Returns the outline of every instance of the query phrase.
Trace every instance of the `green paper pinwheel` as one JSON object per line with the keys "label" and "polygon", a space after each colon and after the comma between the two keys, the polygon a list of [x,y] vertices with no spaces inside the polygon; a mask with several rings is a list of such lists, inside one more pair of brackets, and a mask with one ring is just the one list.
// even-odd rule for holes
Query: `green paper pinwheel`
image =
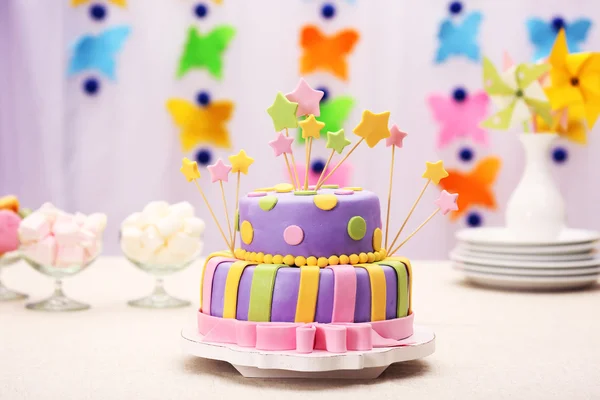
{"label": "green paper pinwheel", "polygon": [[509,68],[501,74],[487,57],[483,57],[483,70],[484,88],[499,110],[498,112],[483,122],[482,127],[501,130],[507,130],[515,127],[528,129],[528,124],[536,114],[549,124],[552,120],[550,104],[538,80],[549,70],[549,66],[545,64],[521,64]]}
{"label": "green paper pinwheel", "polygon": [[222,77],[223,64],[222,61],[223,54],[227,48],[229,43],[234,36],[236,31],[232,26],[226,25],[221,25],[216,27],[206,35],[202,35],[195,27],[189,27],[188,32],[187,40],[184,47],[184,51],[180,59],[177,73],[177,77],[181,78],[191,69],[197,68],[198,69],[206,68],[211,75],[218,80]]}
{"label": "green paper pinwheel", "polygon": [[[319,121],[325,123],[325,127],[321,129],[320,133],[322,138],[325,137],[328,131],[335,132],[339,131],[348,117],[355,104],[355,100],[349,96],[340,96],[329,100],[322,102],[320,106],[320,116],[315,118]],[[302,130],[298,128],[297,139],[297,143],[304,143],[304,139],[302,137]]]}

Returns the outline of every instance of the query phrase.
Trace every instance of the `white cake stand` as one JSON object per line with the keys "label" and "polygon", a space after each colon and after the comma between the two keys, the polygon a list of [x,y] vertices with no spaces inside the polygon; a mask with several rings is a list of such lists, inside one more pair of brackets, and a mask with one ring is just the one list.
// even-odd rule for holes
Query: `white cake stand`
{"label": "white cake stand", "polygon": [[291,351],[262,351],[252,348],[246,348],[231,344],[209,343],[202,342],[202,337],[194,327],[183,329],[181,333],[181,344],[183,352],[199,357],[224,361],[233,365],[244,377],[255,378],[301,378],[372,379],[376,378],[393,363],[407,361],[422,358],[432,354],[435,350],[435,335],[433,331],[424,327],[415,326],[410,345],[395,347],[378,348],[368,351],[351,351],[341,354],[331,353],[324,351],[314,351],[309,354],[301,354]]}

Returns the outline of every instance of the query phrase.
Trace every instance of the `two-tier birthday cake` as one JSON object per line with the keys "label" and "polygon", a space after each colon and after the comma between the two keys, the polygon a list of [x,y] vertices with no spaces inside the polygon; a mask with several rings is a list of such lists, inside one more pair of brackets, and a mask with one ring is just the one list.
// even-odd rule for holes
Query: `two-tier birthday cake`
{"label": "two-tier birthday cake", "polygon": [[[358,187],[341,187],[325,184],[329,174],[325,170],[316,186],[309,186],[289,169],[288,155],[293,158],[290,137],[280,149],[272,145],[276,155],[285,155],[290,181],[255,190],[236,200],[236,211],[228,229],[222,229],[209,204],[209,210],[230,250],[211,254],[206,258],[200,283],[200,308],[198,312],[198,331],[206,342],[226,343],[269,351],[291,350],[304,353],[320,350],[339,353],[356,350],[368,350],[378,347],[401,346],[409,342],[414,329],[411,296],[413,272],[408,258],[393,255],[401,245],[395,243],[407,221],[389,244],[391,251],[385,249],[384,230],[389,228],[389,213],[382,215],[380,201],[376,194]],[[382,139],[387,139],[389,146],[401,147],[404,134],[395,126],[388,128],[389,113],[375,114],[365,110],[361,123],[353,131],[361,139],[338,163],[338,167],[363,140],[372,148]],[[269,111],[278,132],[297,126],[298,102],[304,110],[315,108],[302,96],[293,96],[294,92],[285,97],[280,93]],[[241,173],[246,174],[253,160],[243,151],[230,157],[231,167],[220,162],[209,168],[213,181],[227,181],[229,171],[237,174],[238,186]],[[299,122],[306,140],[308,158],[313,140],[319,138],[323,125],[314,118],[314,113],[306,113],[309,117]],[[411,210],[410,215],[430,182],[438,183],[446,175],[441,162],[427,164],[425,187]],[[443,213],[456,209],[456,196],[443,191],[436,203],[438,207],[428,220],[439,211]],[[182,170],[188,181],[194,181],[206,200],[199,183],[200,173],[196,164],[184,158]],[[340,132],[328,133],[327,147],[339,153],[350,143],[344,138],[344,146],[338,147]],[[306,91],[305,82],[301,81],[298,87]],[[329,140],[330,133],[339,139]],[[236,247],[238,234],[241,243]]]}

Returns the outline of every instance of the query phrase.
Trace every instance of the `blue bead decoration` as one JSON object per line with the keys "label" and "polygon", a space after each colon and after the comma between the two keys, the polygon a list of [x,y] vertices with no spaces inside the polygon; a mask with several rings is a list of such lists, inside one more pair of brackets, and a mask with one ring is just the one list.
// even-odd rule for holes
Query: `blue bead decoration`
{"label": "blue bead decoration", "polygon": [[210,104],[211,99],[209,93],[204,91],[202,91],[197,94],[196,99],[197,104],[204,107]]}
{"label": "blue bead decoration", "polygon": [[83,83],[83,89],[86,94],[91,95],[91,96],[96,95],[100,88],[100,84],[98,80],[95,78],[87,78]]}
{"label": "blue bead decoration", "polygon": [[196,160],[200,165],[205,166],[209,164],[211,162],[212,158],[212,153],[207,149],[200,149],[196,154]]}
{"label": "blue bead decoration", "polygon": [[453,97],[456,102],[462,102],[466,99],[467,95],[467,93],[465,89],[461,87],[457,87],[453,92]]}
{"label": "blue bead decoration", "polygon": [[205,4],[201,3],[200,3],[196,5],[194,9],[194,14],[199,18],[203,18],[207,16],[208,12],[208,8]]}
{"label": "blue bead decoration", "polygon": [[104,19],[106,17],[107,11],[105,6],[101,4],[95,4],[90,7],[89,12],[91,18],[96,21],[100,21]]}
{"label": "blue bead decoration", "polygon": [[324,93],[323,98],[322,96],[321,102],[324,102],[328,99],[329,95],[328,90],[324,87],[320,87],[315,90],[322,91]]}
{"label": "blue bead decoration", "polygon": [[472,149],[465,147],[459,151],[459,157],[461,161],[466,162],[470,162],[473,158],[474,155]]}
{"label": "blue bead decoration", "polygon": [[565,20],[561,17],[555,17],[554,19],[553,17],[552,23],[553,29],[557,32],[558,32],[563,28],[565,27]]}
{"label": "blue bead decoration", "polygon": [[463,6],[461,2],[457,1],[454,1],[450,3],[449,8],[449,12],[454,15],[459,14],[462,10]]}
{"label": "blue bead decoration", "polygon": [[467,217],[466,221],[469,227],[477,227],[481,226],[483,222],[482,218],[480,214],[476,212],[471,212]]}
{"label": "blue bead decoration", "polygon": [[335,7],[331,4],[328,3],[324,4],[321,10],[322,16],[327,19],[330,19],[334,17],[336,12]]}
{"label": "blue bead decoration", "polygon": [[552,156],[555,163],[560,164],[564,163],[567,161],[568,157],[568,151],[564,148],[562,147],[558,147],[553,150]]}
{"label": "blue bead decoration", "polygon": [[321,160],[316,160],[312,163],[311,168],[311,170],[315,173],[319,174],[323,171],[325,167],[325,163]]}

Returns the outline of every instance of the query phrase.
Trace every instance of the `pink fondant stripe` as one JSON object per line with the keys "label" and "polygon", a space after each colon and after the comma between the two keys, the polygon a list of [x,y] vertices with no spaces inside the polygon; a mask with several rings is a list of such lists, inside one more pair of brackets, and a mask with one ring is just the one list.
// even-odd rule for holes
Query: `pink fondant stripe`
{"label": "pink fondant stripe", "polygon": [[220,263],[228,261],[236,261],[229,257],[212,257],[208,262],[205,267],[204,275],[202,300],[201,307],[201,312],[206,314],[210,314],[211,305],[212,287],[215,270]]}
{"label": "pink fondant stripe", "polygon": [[269,351],[286,351],[290,350],[302,353],[310,353],[314,350],[322,350],[334,353],[343,353],[349,351],[368,351],[374,348],[412,345],[410,337],[413,333],[413,313],[406,317],[369,323],[327,324],[310,323],[306,324],[288,323],[260,323],[215,317],[199,312],[198,317],[198,332],[204,336],[202,340],[206,342],[227,343]]}
{"label": "pink fondant stripe", "polygon": [[344,266],[330,266],[334,273],[334,295],[332,317],[332,323],[350,323],[354,321],[356,294],[356,276],[355,267],[346,265]]}

